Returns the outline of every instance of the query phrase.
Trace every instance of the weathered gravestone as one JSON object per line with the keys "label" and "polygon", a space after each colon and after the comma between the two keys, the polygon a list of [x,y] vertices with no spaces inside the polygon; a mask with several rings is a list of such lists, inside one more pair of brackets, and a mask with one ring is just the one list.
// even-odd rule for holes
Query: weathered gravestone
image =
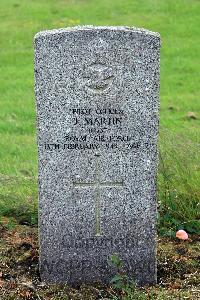
{"label": "weathered gravestone", "polygon": [[40,32],[35,36],[35,88],[37,108],[39,160],[40,261],[41,279],[52,282],[67,282],[71,284],[79,284],[85,282],[108,282],[117,271],[110,265],[109,257],[116,253],[123,262],[123,270],[140,284],[152,283],[156,282],[156,228],[156,182],[159,82],[159,61],[160,39],[158,34],[146,30],[124,27],[99,27],[85,26]]}

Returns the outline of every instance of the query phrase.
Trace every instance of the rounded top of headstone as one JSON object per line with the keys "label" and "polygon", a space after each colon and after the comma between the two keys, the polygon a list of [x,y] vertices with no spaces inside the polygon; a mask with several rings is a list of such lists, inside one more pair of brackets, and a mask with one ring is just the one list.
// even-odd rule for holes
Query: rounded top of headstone
{"label": "rounded top of headstone", "polygon": [[149,35],[158,38],[160,38],[160,34],[159,33],[150,31],[146,29],[133,27],[125,26],[97,26],[89,25],[85,25],[83,26],[79,26],[63,28],[50,30],[46,30],[38,32],[35,36],[35,40],[41,37],[46,37],[59,34],[67,33],[75,31],[116,31],[131,32],[140,33],[144,35]]}

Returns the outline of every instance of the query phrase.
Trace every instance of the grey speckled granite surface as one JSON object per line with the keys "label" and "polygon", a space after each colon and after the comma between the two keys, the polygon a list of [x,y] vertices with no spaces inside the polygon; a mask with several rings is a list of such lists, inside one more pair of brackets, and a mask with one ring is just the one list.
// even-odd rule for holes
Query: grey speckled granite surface
{"label": "grey speckled granite surface", "polygon": [[40,265],[41,278],[48,282],[67,282],[72,285],[99,281],[107,283],[117,270],[110,264],[109,257],[115,253],[121,258],[125,272],[140,284],[156,283],[156,240],[156,185],[159,85],[159,63],[160,41],[159,34],[142,29],[123,27],[109,27],[77,26],[79,27],[39,32],[35,38],[35,91],[36,97],[39,163]]}

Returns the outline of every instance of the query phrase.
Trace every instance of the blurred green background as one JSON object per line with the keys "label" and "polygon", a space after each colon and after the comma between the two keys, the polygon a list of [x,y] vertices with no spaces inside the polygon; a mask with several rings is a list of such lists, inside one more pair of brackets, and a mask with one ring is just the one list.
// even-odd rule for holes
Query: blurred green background
{"label": "blurred green background", "polygon": [[0,216],[10,217],[13,222],[33,225],[37,225],[37,153],[35,131],[35,114],[33,68],[33,38],[36,33],[41,30],[88,24],[99,25],[124,25],[140,27],[159,32],[162,38],[161,61],[161,96],[160,119],[160,137],[159,141],[160,155],[160,162],[158,180],[158,196],[159,212],[158,216],[159,232],[165,235],[173,235],[175,230],[179,228],[184,228],[190,232],[198,232],[199,228],[200,170],[199,160],[200,130],[200,116],[199,69],[200,37],[199,33],[200,23],[200,0],[194,0],[94,0],[34,0],[1,0],[0,5],[0,105]]}

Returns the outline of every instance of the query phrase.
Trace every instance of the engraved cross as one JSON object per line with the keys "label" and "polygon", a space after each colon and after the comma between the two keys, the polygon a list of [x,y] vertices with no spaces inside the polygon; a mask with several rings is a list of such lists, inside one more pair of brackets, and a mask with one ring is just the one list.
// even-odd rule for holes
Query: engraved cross
{"label": "engraved cross", "polygon": [[96,231],[96,236],[100,236],[101,234],[101,224],[100,226],[101,213],[100,209],[101,203],[100,199],[101,197],[101,190],[102,188],[123,187],[123,181],[119,182],[115,181],[116,182],[102,182],[100,181],[99,166],[99,155],[96,155],[95,165],[95,178],[94,182],[73,182],[74,188],[94,188],[95,192],[95,207]]}

